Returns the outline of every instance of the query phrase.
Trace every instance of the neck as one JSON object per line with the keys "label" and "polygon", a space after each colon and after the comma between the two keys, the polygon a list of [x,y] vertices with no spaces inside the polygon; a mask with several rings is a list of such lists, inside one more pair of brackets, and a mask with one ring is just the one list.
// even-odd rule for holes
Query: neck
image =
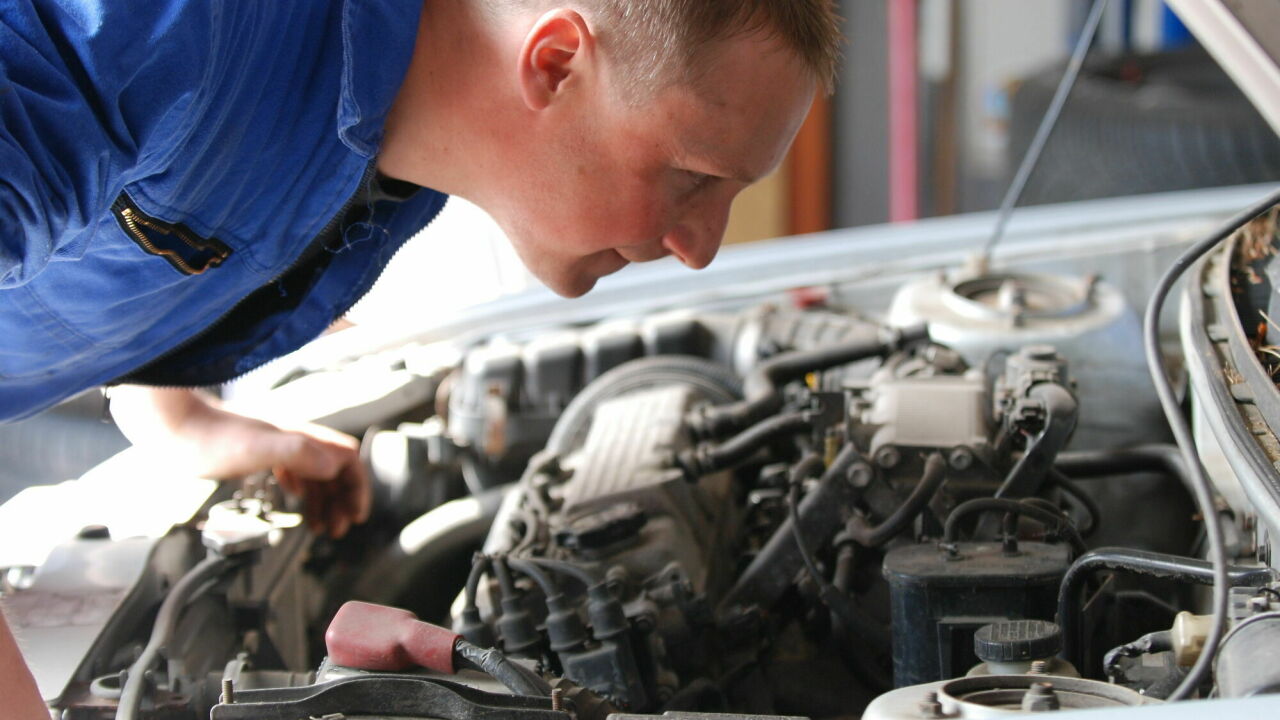
{"label": "neck", "polygon": [[389,113],[377,168],[386,175],[451,194],[471,198],[482,164],[496,159],[491,146],[511,128],[496,128],[497,119],[510,114],[497,111],[498,106],[516,99],[504,83],[504,40],[495,30],[494,23],[468,0],[425,0],[411,64]]}

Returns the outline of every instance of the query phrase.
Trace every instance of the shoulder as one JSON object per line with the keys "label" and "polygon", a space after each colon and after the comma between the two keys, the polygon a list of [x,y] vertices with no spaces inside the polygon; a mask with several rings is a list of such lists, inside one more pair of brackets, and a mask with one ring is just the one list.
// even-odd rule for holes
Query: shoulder
{"label": "shoulder", "polygon": [[[343,0],[308,0],[304,2],[240,2],[232,0],[147,0],[143,2],[117,2],[105,0],[7,0],[0,3],[0,64],[8,75],[60,74],[99,96],[137,102],[147,100],[174,101],[210,82],[216,82],[220,67],[234,67],[243,61],[246,52],[270,46],[297,46],[299,34],[316,33],[318,27],[337,24]],[[286,54],[275,62],[288,63]],[[101,108],[109,115],[112,105]]]}

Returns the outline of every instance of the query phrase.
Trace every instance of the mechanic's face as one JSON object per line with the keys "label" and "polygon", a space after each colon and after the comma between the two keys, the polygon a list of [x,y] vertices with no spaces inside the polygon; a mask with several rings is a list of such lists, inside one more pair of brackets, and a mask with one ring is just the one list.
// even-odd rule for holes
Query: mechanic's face
{"label": "mechanic's face", "polygon": [[667,87],[642,104],[627,104],[605,68],[554,88],[560,94],[537,114],[539,146],[508,160],[504,190],[484,204],[502,226],[529,270],[557,293],[571,298],[588,292],[598,279],[632,263],[673,255],[692,269],[704,268],[719,249],[733,199],[743,189],[780,165],[812,102],[816,84],[800,59],[775,40],[751,36],[726,41],[710,58],[704,77],[694,87],[684,84]]}

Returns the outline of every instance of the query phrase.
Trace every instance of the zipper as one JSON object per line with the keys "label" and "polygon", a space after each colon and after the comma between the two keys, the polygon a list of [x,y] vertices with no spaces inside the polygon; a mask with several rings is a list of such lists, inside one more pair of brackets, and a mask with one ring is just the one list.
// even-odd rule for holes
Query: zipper
{"label": "zipper", "polygon": [[[309,244],[289,266],[275,275],[260,287],[273,284],[314,255],[359,200],[364,196],[366,187],[376,173],[376,158],[367,165],[355,190],[321,231],[317,233]],[[247,295],[220,315],[202,331],[171,349],[148,361],[142,366],[107,384],[127,384],[131,376],[164,361],[188,348],[240,307],[250,295]],[[222,384],[240,378],[257,369],[258,366],[231,376],[217,379],[210,384]],[[172,385],[149,385],[155,387],[194,389],[194,386]],[[407,240],[388,257],[388,263],[407,244]],[[385,263],[378,273],[379,279],[385,269]],[[356,298],[352,305],[365,295],[368,291]],[[376,283],[377,277],[370,285],[370,290]],[[350,307],[343,310],[344,315]]]}
{"label": "zipper", "polygon": [[130,238],[146,252],[163,258],[184,275],[199,275],[222,264],[231,254],[231,248],[213,238],[202,238],[181,223],[169,223],[143,213],[123,191],[112,206],[121,227]]}

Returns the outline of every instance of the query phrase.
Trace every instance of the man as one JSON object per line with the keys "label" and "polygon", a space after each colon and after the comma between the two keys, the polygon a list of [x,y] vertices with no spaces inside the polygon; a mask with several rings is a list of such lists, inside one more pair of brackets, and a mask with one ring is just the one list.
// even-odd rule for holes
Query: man
{"label": "man", "polygon": [[[779,166],[819,86],[830,84],[839,39],[830,0],[356,0],[299,3],[215,2],[96,3],[91,0],[27,0],[0,6],[0,336],[0,417],[23,417],[87,387],[114,382],[193,387],[218,384],[301,345],[338,317],[368,288],[395,250],[438,211],[447,193],[469,198],[495,217],[530,270],[557,293],[576,297],[625,264],[673,255],[695,270],[709,264],[717,250],[735,194]],[[286,486],[304,494],[312,523],[339,535],[368,512],[354,441],[316,427],[283,428],[230,413],[190,390],[124,388],[113,410],[135,444],[187,449],[188,471],[220,477],[273,467]],[[17,697],[23,673],[0,673],[0,697]],[[0,628],[0,664],[15,662],[16,650]]]}

